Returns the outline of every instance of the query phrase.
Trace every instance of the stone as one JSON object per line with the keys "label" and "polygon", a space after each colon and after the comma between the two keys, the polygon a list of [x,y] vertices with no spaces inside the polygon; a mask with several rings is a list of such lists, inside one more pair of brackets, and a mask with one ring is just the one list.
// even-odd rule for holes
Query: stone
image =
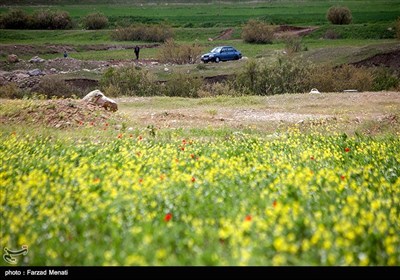
{"label": "stone", "polygon": [[345,89],[347,90],[343,90],[343,92],[359,92],[355,89]]}
{"label": "stone", "polygon": [[113,100],[107,97],[99,90],[95,90],[90,92],[82,99],[83,101],[88,103],[92,103],[104,108],[104,109],[109,110],[114,112],[118,110],[118,106],[117,103]]}
{"label": "stone", "polygon": [[14,54],[10,54],[9,56],[8,54],[7,61],[10,63],[17,63],[19,60],[18,56]]}
{"label": "stone", "polygon": [[123,126],[121,124],[117,124],[116,126],[115,124],[115,129],[118,130],[122,130]]}
{"label": "stone", "polygon": [[16,79],[20,80],[22,79],[29,78],[30,76],[30,75],[22,73],[16,73],[15,75]]}
{"label": "stone", "polygon": [[35,69],[28,71],[28,75],[31,76],[35,76],[44,75],[42,71],[39,69]]}
{"label": "stone", "polygon": [[41,63],[45,62],[45,60],[37,56],[34,57],[29,60],[30,63]]}
{"label": "stone", "polygon": [[310,92],[308,93],[313,94],[320,94],[320,93],[316,88],[312,88]]}

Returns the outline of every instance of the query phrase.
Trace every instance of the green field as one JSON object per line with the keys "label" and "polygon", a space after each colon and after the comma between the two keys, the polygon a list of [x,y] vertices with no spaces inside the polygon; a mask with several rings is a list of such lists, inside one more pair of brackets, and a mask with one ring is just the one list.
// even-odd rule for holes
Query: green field
{"label": "green field", "polygon": [[[247,3],[243,1],[238,1],[233,5],[224,3],[202,4],[202,1],[191,1],[198,3],[194,5],[185,5],[181,4],[173,5],[162,4],[158,5],[145,5],[141,6],[129,4],[125,1],[120,4],[114,5],[99,4],[85,5],[84,1],[78,5],[49,5],[50,8],[68,11],[73,18],[77,21],[88,14],[94,12],[100,12],[105,14],[114,25],[123,24],[127,22],[138,22],[153,23],[166,21],[174,26],[215,27],[238,26],[253,18],[261,19],[276,24],[317,25],[327,24],[325,16],[328,8],[334,5],[347,5],[352,11],[354,24],[385,22],[394,22],[400,13],[400,2],[396,0],[372,1],[324,1],[320,0],[314,1],[285,1],[270,1],[263,3]],[[39,8],[34,6],[20,6],[31,12]],[[1,7],[0,12],[6,12],[9,8]],[[161,1],[166,3],[169,1]]]}
{"label": "green field", "polygon": [[[3,30],[0,34],[0,44],[26,44],[38,46],[56,44],[75,45],[78,51],[70,56],[80,59],[90,60],[129,59],[133,56],[129,50],[106,51],[89,51],[79,45],[111,44],[116,45],[143,44],[149,42],[126,42],[116,41],[111,38],[114,26],[121,24],[144,22],[166,22],[174,26],[175,41],[184,44],[199,43],[205,51],[217,45],[224,44],[230,44],[241,50],[246,57],[254,58],[267,57],[284,48],[284,44],[277,40],[271,45],[257,45],[244,43],[241,39],[241,25],[251,19],[261,19],[276,24],[290,24],[302,26],[317,26],[319,29],[303,38],[303,48],[312,51],[316,49],[334,46],[348,46],[352,47],[390,42],[395,44],[395,21],[400,11],[400,1],[271,1],[259,3],[250,3],[243,1],[231,1],[238,2],[234,5],[213,1],[209,4],[199,1],[195,5],[187,4],[172,4],[176,1],[155,1],[156,5],[139,5],[144,1],[117,1],[111,7],[103,2],[83,1],[79,6],[71,2],[61,1],[51,2],[50,8],[68,11],[76,23],[74,30]],[[334,4],[347,5],[353,12],[353,23],[345,26],[333,26],[328,23],[325,17],[328,8]],[[108,30],[83,30],[79,27],[80,21],[85,15],[95,11],[103,12],[109,19],[111,23]],[[229,40],[217,40],[209,43],[208,38],[215,38],[227,27],[233,28],[234,32]],[[340,40],[320,40],[329,29],[339,35]],[[157,49],[149,49],[142,52],[142,58],[157,59]],[[0,13],[5,12],[16,5],[25,3],[17,0],[13,6],[6,6],[0,7]],[[43,8],[43,6],[23,5],[22,8],[31,11]],[[346,61],[347,54],[339,54],[338,61]],[[43,54],[44,58],[54,58],[60,54]],[[33,1],[32,4],[50,4],[46,1]],[[21,54],[23,59],[29,59],[29,54]],[[9,54],[0,51],[0,55],[5,56]],[[306,53],[309,58],[313,54]],[[329,57],[321,60],[327,61]]]}

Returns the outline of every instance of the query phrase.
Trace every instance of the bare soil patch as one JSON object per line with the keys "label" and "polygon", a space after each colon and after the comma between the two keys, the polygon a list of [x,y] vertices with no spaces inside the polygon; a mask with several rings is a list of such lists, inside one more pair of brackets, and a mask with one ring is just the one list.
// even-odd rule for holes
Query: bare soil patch
{"label": "bare soil patch", "polygon": [[302,27],[285,25],[281,25],[275,29],[274,36],[276,38],[280,38],[284,36],[304,36],[309,34],[318,28],[319,27]]}
{"label": "bare soil patch", "polygon": [[105,125],[109,123],[114,123],[121,122],[122,118],[119,114],[108,111],[98,106],[84,102],[80,100],[70,99],[61,99],[59,100],[47,100],[43,101],[39,100],[32,100],[28,102],[18,103],[18,101],[4,101],[3,105],[6,106],[9,102],[7,109],[0,114],[0,123],[5,125],[14,124],[27,124],[35,126],[42,126],[62,129],[72,127]]}
{"label": "bare soil patch", "polygon": [[135,121],[136,125],[143,126],[153,125],[158,128],[186,128],[229,127],[234,129],[255,128],[264,131],[274,131],[277,127],[284,126],[298,125],[302,127],[340,127],[344,130],[351,131],[360,129],[372,134],[380,132],[384,129],[395,130],[400,129],[400,92],[356,92],[352,93],[295,94],[278,95],[267,97],[253,97],[250,102],[245,100],[232,102],[235,98],[222,102],[213,102],[211,97],[204,102],[198,100],[190,99],[183,103],[178,100],[176,104],[167,99],[151,98],[117,98],[120,110]]}
{"label": "bare soil patch", "polygon": [[382,66],[391,68],[396,69],[400,69],[400,50],[396,50],[394,51],[385,53],[377,54],[371,57],[357,62],[352,64],[356,66],[373,67],[378,66]]}
{"label": "bare soil patch", "polygon": [[231,39],[234,29],[230,28],[228,29],[226,29],[222,31],[221,32],[218,36],[214,37],[213,40],[227,40]]}

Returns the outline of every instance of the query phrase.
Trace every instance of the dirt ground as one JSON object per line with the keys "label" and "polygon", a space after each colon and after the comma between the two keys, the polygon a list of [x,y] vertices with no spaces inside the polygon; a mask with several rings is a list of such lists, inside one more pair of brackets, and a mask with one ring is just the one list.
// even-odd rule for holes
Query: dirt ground
{"label": "dirt ground", "polygon": [[117,114],[91,104],[87,104],[80,100],[67,99],[57,100],[0,100],[0,124],[4,126],[22,125],[46,127],[61,129],[84,126],[102,127],[109,124],[111,128],[119,130],[130,127],[142,130],[152,126],[155,130],[168,129],[215,129],[219,128],[237,131],[253,130],[265,133],[273,133],[280,129],[296,126],[305,130],[317,128],[332,132],[333,131],[352,133],[356,131],[371,135],[389,132],[400,133],[400,92],[343,92],[345,93],[299,94],[289,94],[266,97],[255,96],[249,97],[231,97],[196,99],[157,97],[143,97],[115,98],[119,109]]}
{"label": "dirt ground", "polygon": [[398,51],[387,52],[389,53],[378,54],[366,59],[358,62],[352,64],[356,66],[373,67],[376,66],[381,66],[383,65],[390,68],[399,70],[400,68],[400,50],[396,50]]}
{"label": "dirt ground", "polygon": [[85,102],[81,100],[71,99],[60,99],[58,100],[41,100],[29,101],[29,102],[21,100],[3,100],[0,115],[0,124],[5,125],[15,124],[20,125],[34,125],[59,129],[63,129],[72,127],[101,125],[111,123],[121,123],[123,120],[120,115],[104,109],[94,104]]}
{"label": "dirt ground", "polygon": [[[389,126],[393,129],[400,129],[400,92],[348,92],[346,93],[298,94],[289,94],[266,97],[256,97],[250,102],[244,101],[243,105],[230,105],[222,103],[212,103],[212,99],[209,100],[212,104],[190,104],[197,102],[188,100],[187,105],[182,105],[181,103],[173,104],[167,98],[165,101],[152,98],[121,98],[117,99],[121,111],[138,125],[145,127],[151,125],[161,128],[186,128],[229,127],[235,129],[253,128],[263,131],[271,131],[282,125],[284,126],[297,125],[310,127],[326,125],[339,126],[346,130],[352,130],[359,127],[363,127],[372,134],[380,131],[382,127]],[[161,105],[165,102],[169,105]]]}

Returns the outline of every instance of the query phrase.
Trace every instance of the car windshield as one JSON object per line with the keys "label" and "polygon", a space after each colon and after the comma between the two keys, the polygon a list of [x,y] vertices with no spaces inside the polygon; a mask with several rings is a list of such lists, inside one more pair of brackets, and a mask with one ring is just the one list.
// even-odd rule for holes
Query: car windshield
{"label": "car windshield", "polygon": [[213,49],[212,48],[211,53],[220,53],[222,47],[217,47]]}

